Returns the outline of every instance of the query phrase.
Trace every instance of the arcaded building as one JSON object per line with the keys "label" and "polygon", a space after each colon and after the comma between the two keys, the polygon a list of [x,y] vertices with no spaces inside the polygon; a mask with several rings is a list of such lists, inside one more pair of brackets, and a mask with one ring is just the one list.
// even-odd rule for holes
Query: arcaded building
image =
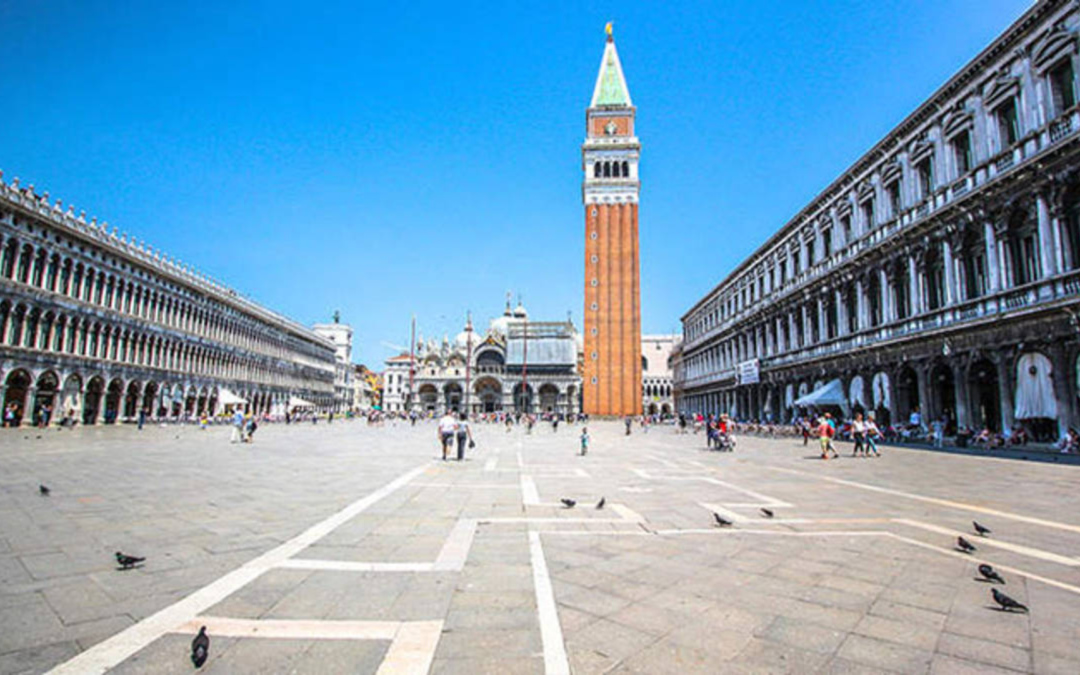
{"label": "arcaded building", "polygon": [[65,418],[84,424],[110,423],[136,418],[142,410],[152,419],[214,414],[233,404],[260,413],[281,413],[297,398],[328,409],[334,401],[335,346],[311,330],[252,301],[131,238],[63,207],[15,180],[6,184],[0,173],[0,400],[14,411],[16,423],[27,424],[48,410],[53,423]]}
{"label": "arcaded building", "polygon": [[586,113],[587,134],[582,149],[583,186],[582,195],[585,211],[584,360],[583,406],[586,413],[596,415],[636,415],[642,412],[640,280],[638,218],[640,144],[635,131],[636,110],[633,106],[609,24],[607,40],[591,101]]}
{"label": "arcaded building", "polygon": [[949,426],[1000,429],[1023,425],[1040,438],[1052,439],[1077,422],[1078,330],[1080,323],[1080,110],[1077,106],[1077,3],[1063,0],[1041,0],[1032,7],[685,313],[676,382],[680,409],[690,412],[729,412],[741,418],[790,420],[812,399],[849,410],[873,410],[882,421],[906,422],[917,408],[924,421],[945,417]]}

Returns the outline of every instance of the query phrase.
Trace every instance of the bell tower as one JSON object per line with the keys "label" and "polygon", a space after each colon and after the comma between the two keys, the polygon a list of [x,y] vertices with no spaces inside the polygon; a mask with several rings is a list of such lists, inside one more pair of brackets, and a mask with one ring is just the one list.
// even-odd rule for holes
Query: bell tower
{"label": "bell tower", "polygon": [[583,410],[588,414],[621,416],[641,414],[642,408],[642,380],[638,217],[640,144],[635,134],[635,109],[631,100],[609,23],[606,28],[607,38],[591,102],[586,112],[586,137],[582,147],[584,177],[582,194],[585,211],[585,273]]}

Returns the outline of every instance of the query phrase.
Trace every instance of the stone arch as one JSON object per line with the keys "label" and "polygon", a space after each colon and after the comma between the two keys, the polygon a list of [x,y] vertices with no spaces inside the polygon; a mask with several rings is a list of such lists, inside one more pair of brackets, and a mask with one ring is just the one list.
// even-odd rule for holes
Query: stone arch
{"label": "stone arch", "polygon": [[54,370],[46,370],[38,376],[36,383],[36,392],[32,419],[37,420],[43,425],[47,425],[54,416],[58,399],[60,384],[60,377]]}
{"label": "stone arch", "polygon": [[987,358],[981,357],[974,360],[968,368],[967,377],[968,398],[970,407],[969,416],[974,426],[980,428],[986,428],[996,432],[1001,430],[1001,402],[997,365]]}
{"label": "stone arch", "polygon": [[20,368],[10,371],[4,381],[6,386],[4,394],[3,408],[4,412],[4,425],[19,426],[26,417],[27,412],[26,408],[28,394],[33,381],[31,373],[25,369]]}
{"label": "stone arch", "polygon": [[105,381],[103,376],[99,375],[95,375],[88,380],[84,396],[83,417],[83,423],[89,425],[96,424],[100,412],[104,403]]}
{"label": "stone arch", "polygon": [[559,405],[559,390],[557,386],[551,383],[544,383],[538,388],[537,392],[539,400],[539,411],[547,413],[557,412]]}

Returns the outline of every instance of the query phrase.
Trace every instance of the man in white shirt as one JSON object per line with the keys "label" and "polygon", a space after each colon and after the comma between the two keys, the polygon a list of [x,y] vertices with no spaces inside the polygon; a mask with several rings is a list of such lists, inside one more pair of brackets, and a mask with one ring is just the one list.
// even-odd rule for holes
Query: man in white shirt
{"label": "man in white shirt", "polygon": [[448,449],[452,444],[458,425],[457,421],[454,416],[453,411],[448,411],[440,419],[437,426],[437,432],[442,445],[442,458],[445,462],[447,458]]}

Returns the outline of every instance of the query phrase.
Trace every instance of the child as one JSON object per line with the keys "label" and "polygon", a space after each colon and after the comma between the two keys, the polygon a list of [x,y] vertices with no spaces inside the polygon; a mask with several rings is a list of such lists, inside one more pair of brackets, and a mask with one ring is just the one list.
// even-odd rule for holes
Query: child
{"label": "child", "polygon": [[581,447],[580,453],[582,456],[586,455],[588,451],[588,447],[590,438],[586,427],[583,427],[582,432],[580,437]]}

